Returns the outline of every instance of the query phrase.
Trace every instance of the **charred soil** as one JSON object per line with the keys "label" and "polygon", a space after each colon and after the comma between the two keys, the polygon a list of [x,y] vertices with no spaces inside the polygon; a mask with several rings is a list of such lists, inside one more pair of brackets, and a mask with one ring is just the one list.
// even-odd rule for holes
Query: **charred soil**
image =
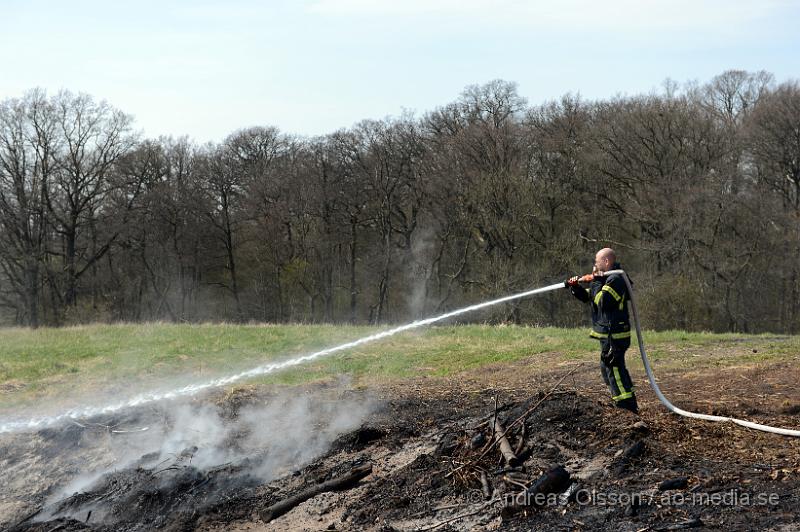
{"label": "charred soil", "polygon": [[[566,364],[547,374],[526,374],[522,363],[456,379],[423,379],[383,388],[381,405],[359,429],[342,434],[318,457],[277,474],[268,481],[252,474],[270,454],[267,448],[238,460],[205,469],[192,462],[192,446],[165,462],[146,455],[108,471],[107,450],[132,434],[106,430],[97,425],[74,425],[0,437],[0,451],[5,468],[0,525],[14,531],[129,530],[554,530],[675,530],[698,527],[723,530],[790,530],[800,513],[800,441],[728,425],[689,420],[668,413],[642,385],[639,416],[612,407],[591,367]],[[740,415],[764,423],[797,428],[799,397],[785,393],[777,400],[763,386],[797,385],[797,370],[778,367],[761,371],[758,381],[720,372],[688,378],[666,375],[664,387],[698,391],[680,405],[694,410]],[[370,464],[372,473],[350,487],[316,494],[269,521],[263,519],[265,508]],[[262,392],[252,390],[206,401],[222,402],[227,416],[235,418],[240,409],[261,399]],[[74,476],[102,466],[107,472],[73,493],[61,493]],[[154,412],[135,412],[115,423],[130,426],[153,423]],[[516,460],[505,458],[495,441],[503,434]]]}

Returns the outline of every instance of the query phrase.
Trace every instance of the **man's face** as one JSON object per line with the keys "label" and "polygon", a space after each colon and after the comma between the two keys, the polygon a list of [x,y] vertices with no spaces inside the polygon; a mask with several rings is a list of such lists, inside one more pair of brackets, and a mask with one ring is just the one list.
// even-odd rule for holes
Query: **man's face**
{"label": "man's face", "polygon": [[608,257],[602,255],[598,253],[595,257],[594,267],[596,271],[607,271],[610,265]]}

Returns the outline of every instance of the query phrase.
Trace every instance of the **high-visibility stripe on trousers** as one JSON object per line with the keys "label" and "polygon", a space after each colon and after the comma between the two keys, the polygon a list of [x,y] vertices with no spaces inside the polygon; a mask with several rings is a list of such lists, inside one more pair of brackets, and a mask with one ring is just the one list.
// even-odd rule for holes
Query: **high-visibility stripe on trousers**
{"label": "high-visibility stripe on trousers", "polygon": [[633,399],[635,397],[632,380],[625,364],[625,352],[630,345],[630,338],[621,339],[605,338],[600,340],[601,346],[601,371],[604,382],[608,385],[611,392],[612,399],[617,402]]}

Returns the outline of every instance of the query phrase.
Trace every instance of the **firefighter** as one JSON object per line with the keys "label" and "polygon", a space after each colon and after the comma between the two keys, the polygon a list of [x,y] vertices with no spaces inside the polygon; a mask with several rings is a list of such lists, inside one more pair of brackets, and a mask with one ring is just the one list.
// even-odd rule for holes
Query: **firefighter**
{"label": "firefighter", "polygon": [[631,335],[628,308],[628,293],[625,281],[620,274],[604,275],[606,271],[621,269],[613,249],[604,247],[596,253],[592,280],[588,289],[581,286],[578,276],[569,279],[565,283],[575,297],[583,302],[590,303],[592,319],[592,329],[590,336],[599,340],[601,349],[600,357],[601,361],[600,365],[603,379],[610,389],[615,406],[626,409],[638,414],[638,406],[631,378],[625,364],[625,352],[630,347]]}

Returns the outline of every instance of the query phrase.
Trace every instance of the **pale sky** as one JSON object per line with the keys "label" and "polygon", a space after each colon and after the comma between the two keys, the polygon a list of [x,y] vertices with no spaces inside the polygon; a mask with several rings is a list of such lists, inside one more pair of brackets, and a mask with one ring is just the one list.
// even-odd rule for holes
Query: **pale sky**
{"label": "pale sky", "polygon": [[572,92],[590,99],[658,90],[664,79],[705,81],[727,69],[768,70],[780,81],[800,77],[800,0],[262,0],[199,1],[0,0],[0,100],[20,96],[28,89],[40,86],[53,94],[62,88],[91,94],[135,116],[137,128],[147,136],[188,135],[200,142],[220,140],[238,128],[272,124],[285,132],[309,135],[329,133],[363,119],[400,115],[405,109],[422,113],[455,100],[466,86],[499,78],[517,82],[520,94],[536,105]]}

